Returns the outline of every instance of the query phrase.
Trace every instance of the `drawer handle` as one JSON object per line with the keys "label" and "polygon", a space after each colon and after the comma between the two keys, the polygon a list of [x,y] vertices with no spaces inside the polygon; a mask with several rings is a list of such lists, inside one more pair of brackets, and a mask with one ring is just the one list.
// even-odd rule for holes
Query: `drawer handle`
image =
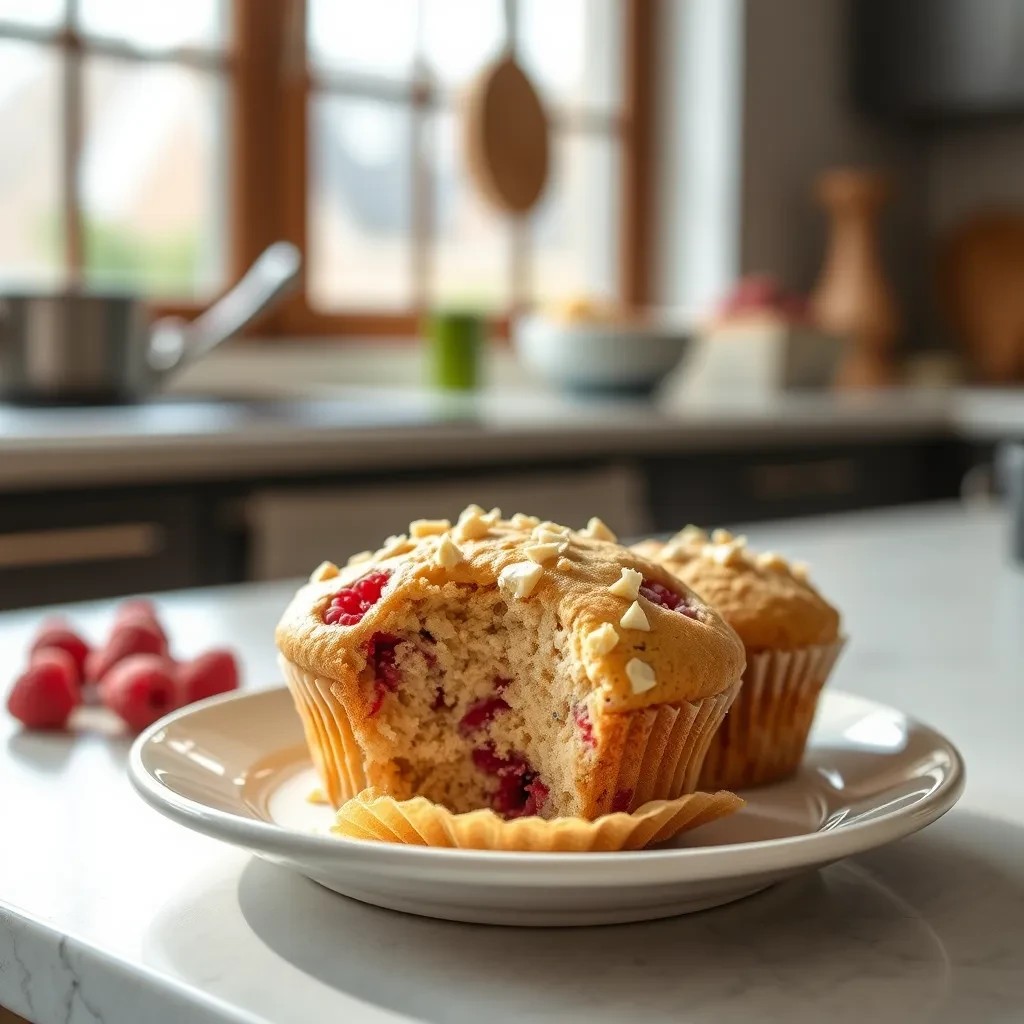
{"label": "drawer handle", "polygon": [[127,523],[121,524],[62,529],[18,532],[0,535],[0,569],[9,569],[117,559],[132,559],[152,557],[161,550],[164,530],[156,523]]}
{"label": "drawer handle", "polygon": [[754,496],[762,500],[774,500],[823,496],[844,496],[853,493],[857,489],[858,477],[857,464],[851,459],[832,459],[809,463],[771,464],[751,467],[749,479]]}

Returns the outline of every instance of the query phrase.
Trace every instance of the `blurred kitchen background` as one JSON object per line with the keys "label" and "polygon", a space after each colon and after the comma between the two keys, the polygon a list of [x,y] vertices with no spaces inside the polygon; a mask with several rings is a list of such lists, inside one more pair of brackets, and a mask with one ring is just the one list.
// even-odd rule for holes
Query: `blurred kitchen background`
{"label": "blurred kitchen background", "polygon": [[[303,573],[402,531],[411,518],[453,516],[470,500],[580,525],[598,514],[624,534],[953,498],[992,501],[1024,420],[1024,0],[510,0],[0,0],[0,608]],[[284,288],[289,258],[302,259],[297,281],[231,339],[200,356],[199,348],[242,325],[270,284],[254,279],[198,340],[165,323],[152,345],[147,324],[168,316],[193,320],[279,240],[278,287]]]}

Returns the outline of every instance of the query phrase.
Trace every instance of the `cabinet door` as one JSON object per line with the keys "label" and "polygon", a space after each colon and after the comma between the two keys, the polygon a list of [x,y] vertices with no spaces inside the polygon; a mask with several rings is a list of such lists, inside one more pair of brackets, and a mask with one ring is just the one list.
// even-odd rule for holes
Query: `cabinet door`
{"label": "cabinet door", "polygon": [[459,477],[433,481],[423,480],[342,484],[321,488],[264,490],[251,496],[247,506],[250,579],[270,579],[306,574],[325,558],[342,563],[351,553],[378,547],[387,535],[406,532],[410,521],[419,518],[455,518],[468,503],[501,507],[506,517],[519,510],[579,528],[597,514],[622,535],[638,534],[647,528],[645,486],[637,470],[624,466],[613,466]]}
{"label": "cabinet door", "polygon": [[12,608],[190,586],[202,582],[198,540],[200,532],[199,502],[190,495],[162,490],[142,492],[107,492],[100,495],[80,492],[6,496],[0,508],[0,608]]}
{"label": "cabinet door", "polygon": [[647,462],[652,513],[658,530],[673,530],[690,521],[702,525],[820,514],[951,497],[956,494],[959,459],[949,445],[912,441],[904,443],[871,445],[842,445],[665,457]]}

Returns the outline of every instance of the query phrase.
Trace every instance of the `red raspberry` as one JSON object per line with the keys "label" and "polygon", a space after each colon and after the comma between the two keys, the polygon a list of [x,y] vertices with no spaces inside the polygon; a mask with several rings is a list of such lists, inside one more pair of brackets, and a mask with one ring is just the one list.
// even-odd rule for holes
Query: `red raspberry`
{"label": "red raspberry", "polygon": [[474,764],[481,773],[498,777],[498,788],[491,798],[492,809],[501,816],[510,819],[537,814],[549,795],[549,788],[539,780],[538,774],[524,757],[513,752],[505,757],[496,754],[492,744],[473,749],[471,756]]}
{"label": "red raspberry", "polygon": [[73,660],[75,667],[75,685],[81,685],[85,678],[85,663],[91,648],[69,625],[64,619],[52,618],[44,621],[34,638],[30,650],[30,658],[39,650],[46,648],[58,648],[64,650]]}
{"label": "red raspberry", "polygon": [[634,795],[634,790],[631,788],[617,790],[613,798],[612,809],[613,812],[628,812]]}
{"label": "red raspberry", "polygon": [[[16,680],[8,698],[7,706],[10,714],[31,729],[63,729],[72,711],[80,702],[79,691],[65,652],[53,651],[45,655],[40,652],[28,669]],[[65,653],[64,659],[58,656]]]}
{"label": "red raspberry", "polygon": [[87,678],[91,681],[101,682],[109,671],[122,660],[135,654],[145,654],[166,656],[167,652],[166,640],[158,624],[140,620],[116,624],[105,647],[93,654],[89,659],[87,667]]}
{"label": "red raspberry", "polygon": [[324,623],[348,626],[357,624],[371,607],[378,601],[391,575],[390,571],[378,570],[364,577],[335,594],[324,613]]}
{"label": "red raspberry", "polygon": [[588,707],[582,703],[574,707],[573,711],[574,719],[580,731],[583,744],[587,747],[592,748],[596,747],[596,740],[593,730],[593,726]]}
{"label": "red raspberry", "polygon": [[125,619],[141,617],[156,621],[157,617],[156,608],[152,601],[144,598],[134,598],[122,602],[115,611],[115,622]]}
{"label": "red raspberry", "polygon": [[140,598],[123,602],[116,610],[112,632],[116,632],[122,626],[141,622],[147,624],[164,639],[165,648],[168,642],[167,635],[158,618],[156,608],[150,600]]}
{"label": "red raspberry", "polygon": [[178,705],[182,706],[214,695],[231,691],[239,687],[239,671],[235,655],[230,650],[216,649],[207,652],[197,658],[177,665],[176,674]]}
{"label": "red raspberry", "polygon": [[661,583],[645,579],[639,589],[639,594],[654,604],[677,612],[691,618],[698,618],[696,610],[690,606],[685,596],[676,593]]}
{"label": "red raspberry", "polygon": [[372,718],[378,713],[387,694],[397,690],[401,682],[401,673],[397,665],[396,651],[399,644],[403,642],[401,638],[390,634],[379,632],[374,634],[366,644],[367,663],[372,668],[374,677],[374,697],[367,715]]}
{"label": "red raspberry", "polygon": [[496,754],[492,746],[487,746],[476,748],[472,751],[471,757],[478,770],[487,775],[499,775],[502,770],[507,767],[507,762]]}
{"label": "red raspberry", "polygon": [[532,816],[540,813],[550,793],[549,787],[534,776],[523,788],[527,797],[521,816]]}
{"label": "red raspberry", "polygon": [[30,665],[56,662],[76,687],[80,685],[79,671],[75,660],[65,649],[57,647],[47,647],[34,650],[30,658]]}
{"label": "red raspberry", "polygon": [[141,730],[154,722],[177,706],[174,664],[168,658],[155,654],[135,654],[120,661],[107,672],[100,685],[100,698],[105,705],[116,713],[134,730]]}
{"label": "red raspberry", "polygon": [[459,729],[465,735],[473,732],[487,725],[500,713],[510,709],[509,705],[502,697],[482,698],[471,704],[459,722]]}

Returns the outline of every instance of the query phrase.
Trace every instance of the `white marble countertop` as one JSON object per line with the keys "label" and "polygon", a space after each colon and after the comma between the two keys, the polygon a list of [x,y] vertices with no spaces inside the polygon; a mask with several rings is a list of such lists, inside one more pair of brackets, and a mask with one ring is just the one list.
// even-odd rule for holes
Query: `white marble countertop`
{"label": "white marble countertop", "polygon": [[[752,541],[808,558],[822,587],[843,607],[852,641],[835,677],[835,686],[893,703],[947,733],[960,746],[968,766],[967,790],[956,810],[916,836],[714,911],[650,924],[565,931],[492,929],[418,919],[361,905],[164,820],[133,795],[123,772],[128,741],[82,724],[78,737],[25,735],[3,715],[0,735],[0,1002],[39,1024],[98,1022],[109,1024],[302,1024],[412,1020],[436,1022],[687,1020],[697,1022],[1015,1022],[1024,1019],[1024,763],[1019,702],[1024,666],[1024,569],[1008,563],[1002,515],[947,507],[879,512],[753,528]],[[251,585],[175,594],[160,600],[183,654],[231,638],[242,648],[249,686],[276,684],[271,629],[290,587]],[[8,677],[14,673],[39,612],[0,615],[0,648]],[[99,628],[110,606],[89,604],[73,612],[90,630]]]}
{"label": "white marble countertop", "polygon": [[[755,443],[800,444],[939,436],[970,428],[958,393],[922,390],[858,394],[789,394],[744,401],[700,400],[575,400],[540,390],[494,388],[471,396],[445,395],[420,389],[304,385],[300,392],[286,389],[276,398],[223,400],[177,396],[132,406],[88,408],[24,408],[0,404],[0,489],[126,482],[133,483],[298,473],[450,465],[748,447]],[[1024,400],[1004,395],[995,406],[983,395],[964,406],[994,436],[1024,429]]]}

